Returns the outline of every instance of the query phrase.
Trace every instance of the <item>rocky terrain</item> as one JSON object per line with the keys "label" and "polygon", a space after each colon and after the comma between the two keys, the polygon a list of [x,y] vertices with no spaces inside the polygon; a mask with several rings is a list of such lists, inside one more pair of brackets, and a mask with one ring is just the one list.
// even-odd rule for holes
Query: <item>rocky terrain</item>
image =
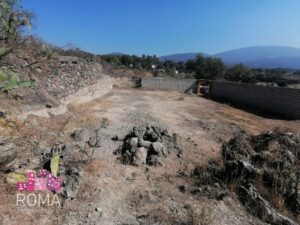
{"label": "rocky terrain", "polygon": [[[22,100],[27,103],[35,104],[44,102],[55,103],[55,101],[72,94],[84,87],[95,84],[100,79],[103,77],[102,69],[102,65],[98,62],[91,59],[87,59],[74,56],[63,56],[58,54],[46,46],[37,42],[35,39],[28,39],[22,49],[19,49],[1,59],[1,70],[5,72],[12,71],[21,81],[29,81],[33,84],[28,88],[18,88],[17,91],[13,88],[7,92],[7,97],[14,99]],[[3,90],[6,87],[2,87]]]}
{"label": "rocky terrain", "polygon": [[[26,51],[9,54],[1,63],[1,70],[16,74],[19,80],[13,88],[3,85],[1,91],[0,100],[0,224],[130,224],[187,224],[211,225],[228,224],[284,224],[299,224],[299,192],[298,188],[300,143],[299,138],[300,121],[287,121],[265,118],[194,95],[188,95],[175,92],[147,91],[133,88],[132,78],[117,78],[104,73],[101,62],[94,59],[57,55],[47,52],[35,58]],[[63,181],[63,190],[58,195],[62,204],[58,207],[16,207],[15,177],[30,170],[49,169],[52,158],[59,155],[59,175]],[[23,81],[30,82],[29,86],[21,86]]]}

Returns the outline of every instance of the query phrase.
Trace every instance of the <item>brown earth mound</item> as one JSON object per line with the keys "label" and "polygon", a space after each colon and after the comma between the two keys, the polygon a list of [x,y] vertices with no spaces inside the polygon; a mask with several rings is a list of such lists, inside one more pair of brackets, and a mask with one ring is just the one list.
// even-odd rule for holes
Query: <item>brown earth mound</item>
{"label": "brown earth mound", "polygon": [[197,168],[194,175],[197,175],[200,186],[205,186],[204,190],[208,189],[213,192],[216,198],[224,196],[225,192],[219,193],[224,187],[235,190],[239,199],[250,212],[270,224],[297,224],[282,214],[285,214],[295,219],[299,216],[300,208],[300,200],[299,177],[300,167],[299,163],[300,151],[300,140],[299,136],[289,133],[278,133],[268,132],[257,136],[251,136],[241,133],[223,145],[222,153],[223,159],[223,165],[221,166],[215,163],[210,163],[208,167]]}

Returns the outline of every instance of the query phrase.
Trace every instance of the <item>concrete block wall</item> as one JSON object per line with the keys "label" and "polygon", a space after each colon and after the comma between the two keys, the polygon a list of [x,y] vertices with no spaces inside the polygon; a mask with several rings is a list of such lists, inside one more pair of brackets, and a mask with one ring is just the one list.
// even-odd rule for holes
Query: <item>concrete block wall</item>
{"label": "concrete block wall", "polygon": [[250,84],[245,84],[232,82],[222,81],[214,81],[210,88],[210,94],[212,99],[219,100],[248,107],[251,109],[270,114],[270,115],[282,117],[286,119],[300,119],[300,89],[283,88],[277,87],[262,86]]}
{"label": "concrete block wall", "polygon": [[141,87],[148,90],[167,90],[171,91],[171,90],[183,92],[188,93],[193,93],[196,88],[197,84],[197,80],[195,79],[182,79],[162,78],[142,78],[142,80]]}

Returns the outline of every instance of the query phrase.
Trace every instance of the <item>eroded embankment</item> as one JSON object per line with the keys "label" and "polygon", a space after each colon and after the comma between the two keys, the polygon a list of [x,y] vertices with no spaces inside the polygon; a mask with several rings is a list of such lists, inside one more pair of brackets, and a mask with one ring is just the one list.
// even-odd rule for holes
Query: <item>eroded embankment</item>
{"label": "eroded embankment", "polygon": [[38,106],[34,106],[37,108],[28,110],[21,114],[20,113],[20,118],[25,118],[29,115],[34,115],[44,117],[49,117],[49,114],[58,115],[59,115],[63,114],[67,112],[67,106],[70,104],[81,104],[86,103],[94,99],[102,97],[112,92],[114,83],[114,78],[110,77],[106,75],[102,75],[100,79],[94,84],[90,86],[84,87],[80,89],[74,93],[67,96],[59,100],[58,104],[56,107]]}

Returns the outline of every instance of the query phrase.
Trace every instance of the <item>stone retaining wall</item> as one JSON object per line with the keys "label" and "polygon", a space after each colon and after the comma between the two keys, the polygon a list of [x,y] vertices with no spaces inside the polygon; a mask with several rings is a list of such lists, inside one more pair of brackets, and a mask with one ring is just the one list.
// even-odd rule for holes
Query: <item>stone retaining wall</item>
{"label": "stone retaining wall", "polygon": [[46,92],[57,99],[61,99],[73,94],[85,87],[95,85],[98,81],[103,79],[102,65],[100,63],[92,62],[88,62],[82,59],[75,57],[70,57],[60,56],[56,59],[49,60],[47,64],[43,68],[48,71],[42,82],[45,86]]}
{"label": "stone retaining wall", "polygon": [[76,103],[78,104],[87,102],[92,100],[93,99],[104,96],[108,94],[113,90],[114,78],[110,77],[106,75],[101,75],[103,76],[99,77],[96,83],[92,85],[84,87],[78,90],[74,93],[62,99],[61,102],[65,104]]}

